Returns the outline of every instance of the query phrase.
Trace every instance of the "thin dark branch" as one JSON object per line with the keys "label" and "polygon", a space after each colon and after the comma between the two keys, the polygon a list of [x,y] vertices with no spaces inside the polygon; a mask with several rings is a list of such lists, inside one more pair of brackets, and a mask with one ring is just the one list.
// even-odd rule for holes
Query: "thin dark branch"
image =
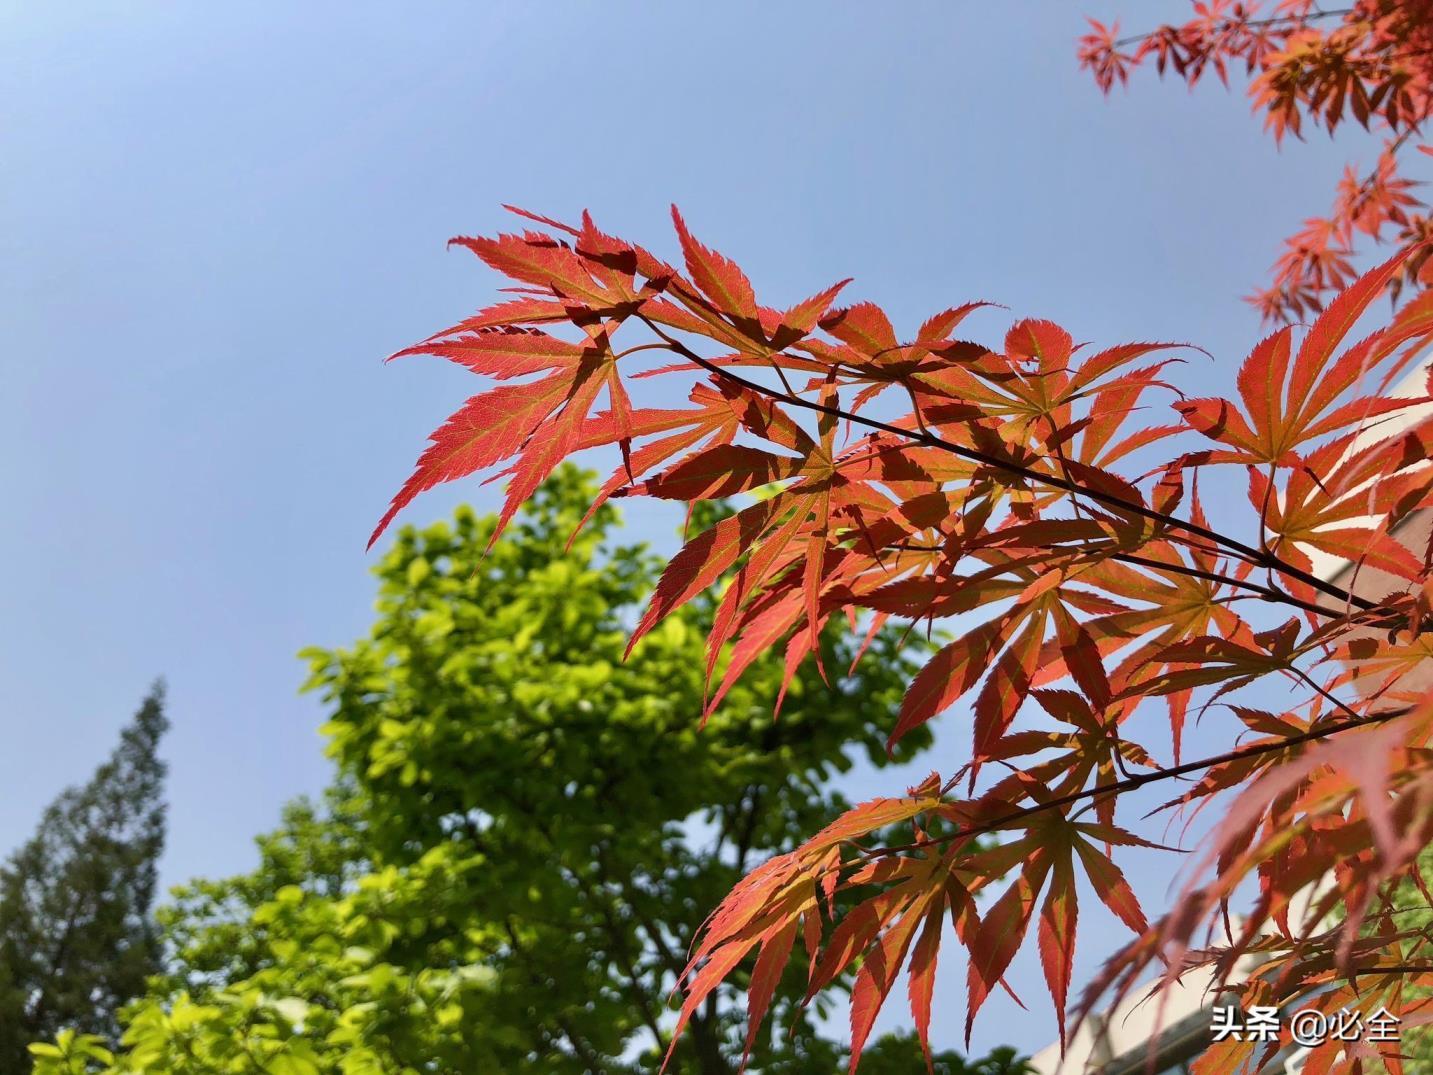
{"label": "thin dark branch", "polygon": [[1360,719],[1358,714],[1345,702],[1338,698],[1328,690],[1317,683],[1314,679],[1301,669],[1291,664],[1289,669],[1292,673],[1326,700],[1353,719]]}
{"label": "thin dark branch", "polygon": [[[1291,15],[1275,16],[1254,20],[1244,20],[1226,19],[1219,26],[1220,33],[1238,25],[1250,29],[1284,25],[1295,27],[1304,25],[1318,20],[1344,16],[1353,12],[1352,8],[1321,10],[1304,15]],[[1152,31],[1123,38],[1114,42],[1114,47],[1119,48],[1142,43],[1170,29],[1178,30],[1180,28],[1170,24]]]}
{"label": "thin dark branch", "polygon": [[867,852],[868,857],[880,857],[986,834],[1036,814],[1070,805],[1085,799],[1117,795],[1145,785],[1175,778],[1226,763],[1269,754],[1323,739],[1344,731],[1385,722],[1407,714],[1412,709],[1402,708],[1318,728],[1271,743],[1236,749],[1217,755],[1060,796],[1017,809],[986,823],[897,847],[889,847]]}
{"label": "thin dark branch", "polygon": [[[611,952],[618,968],[625,975],[630,987],[629,995],[648,1030],[652,1033],[659,1049],[664,1052],[667,1041],[658,1023],[657,1013],[651,1006],[651,999],[635,958],[627,946],[622,925],[605,888],[609,882],[603,849],[599,844],[595,849],[594,862],[598,875],[595,886],[580,872],[561,861],[558,842],[538,812],[510,792],[505,797],[509,803],[530,821],[547,842],[558,868],[600,913],[611,940]],[[663,957],[668,958],[670,954],[659,935],[653,938],[661,948]],[[628,899],[629,906],[635,904],[635,900]]]}
{"label": "thin dark branch", "polygon": [[[551,1017],[582,1061],[593,1075],[601,1075],[607,1070],[601,1058],[587,1041],[578,1033],[560,1011],[552,1011]],[[526,961],[530,958],[530,954],[520,941],[510,919],[504,920],[504,928],[513,951],[524,957],[524,969],[531,985],[541,989],[545,986],[542,980]]]}
{"label": "thin dark branch", "polygon": [[1348,972],[1345,976],[1351,980],[1358,977],[1374,974],[1400,974],[1423,973],[1433,971],[1433,964],[1392,964],[1387,965],[1355,969]]}
{"label": "thin dark branch", "polygon": [[1376,603],[1357,596],[1281,560],[1271,553],[1257,549],[1198,524],[1169,515],[1110,493],[1088,487],[973,448],[968,448],[932,434],[904,428],[771,388],[716,365],[662,330],[646,316],[639,313],[638,317],[677,354],[712,374],[777,401],[849,421],[867,428],[903,437],[911,441],[947,451],[959,457],[1072,494],[1081,494],[1110,508],[1184,531],[1214,543],[1243,559],[1295,579],[1341,602],[1366,610],[1377,609]]}
{"label": "thin dark branch", "polygon": [[[1128,553],[1107,554],[1110,559],[1133,565],[1204,580],[1241,589],[1266,599],[1286,603],[1321,616],[1335,619],[1344,616],[1343,612],[1301,600],[1295,596],[1255,583],[1181,564],[1171,563]],[[941,551],[940,547],[916,542],[901,542],[888,546],[897,550],[935,552]],[[1105,551],[1101,550],[1092,556],[1105,556]]]}
{"label": "thin dark branch", "polygon": [[1271,600],[1292,605],[1321,616],[1338,619],[1344,613],[1326,608],[1315,603],[1306,602],[1296,596],[1274,588],[1184,565],[1174,565],[1128,553],[1116,553],[1113,558],[1119,561],[1156,570],[1167,571],[1245,590]]}

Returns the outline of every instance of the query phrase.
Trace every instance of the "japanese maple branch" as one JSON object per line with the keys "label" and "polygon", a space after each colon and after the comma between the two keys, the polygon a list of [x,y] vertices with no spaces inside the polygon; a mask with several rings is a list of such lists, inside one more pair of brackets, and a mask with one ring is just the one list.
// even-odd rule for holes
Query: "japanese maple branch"
{"label": "japanese maple branch", "polygon": [[[1272,16],[1255,20],[1244,20],[1226,19],[1219,24],[1215,32],[1222,33],[1236,27],[1255,29],[1286,24],[1293,26],[1305,25],[1323,19],[1345,16],[1353,12],[1352,7],[1342,9],[1321,10],[1304,15],[1288,15]],[[1183,28],[1172,24],[1168,24],[1152,31],[1123,38],[1112,43],[1116,49],[1142,43],[1172,30],[1176,32]]]}
{"label": "japanese maple branch", "polygon": [[1354,969],[1342,976],[1350,979],[1373,974],[1389,974],[1396,973],[1400,974],[1425,973],[1433,970],[1433,964],[1393,964],[1391,965],[1382,965],[1365,968]]}
{"label": "japanese maple branch", "polygon": [[1118,795],[1145,785],[1179,777],[1200,770],[1231,762],[1272,753],[1323,739],[1343,731],[1380,723],[1405,715],[1412,710],[1407,707],[1353,720],[1348,720],[1254,747],[1244,747],[1170,768],[1141,774],[1112,783],[1085,789],[1026,806],[985,823],[905,845],[876,849],[868,852],[869,857],[879,857],[986,834],[1033,815],[1066,806],[1090,798]]}
{"label": "japanese maple branch", "polygon": [[[1346,248],[1351,247],[1354,237],[1355,221],[1361,200],[1378,184],[1380,168],[1376,165],[1360,180],[1355,198],[1345,200],[1341,198],[1336,201],[1329,220],[1338,227],[1341,234],[1338,239]],[[1422,124],[1428,117],[1426,112],[1407,122],[1407,126],[1393,139],[1385,144],[1383,155],[1396,156],[1419,131]],[[1369,237],[1375,242],[1381,242],[1379,236],[1383,223]],[[1340,207],[1345,207],[1346,211],[1340,218]],[[1390,217],[1388,223],[1399,223]],[[1285,240],[1287,245],[1294,240]]]}
{"label": "japanese maple branch", "polygon": [[[1243,579],[1223,575],[1184,564],[1166,562],[1129,553],[1118,552],[1109,554],[1109,558],[1116,561],[1155,570],[1230,586],[1267,599],[1286,603],[1323,617],[1334,618],[1342,617],[1344,613],[1300,599],[1293,595]],[[942,551],[940,546],[902,542],[889,546],[901,550],[935,552]]]}
{"label": "japanese maple branch", "polygon": [[1349,714],[1351,719],[1360,719],[1347,703],[1338,698],[1328,690],[1319,684],[1307,673],[1296,666],[1291,665],[1290,670],[1296,677],[1319,694],[1323,698],[1345,713]]}
{"label": "japanese maple branch", "polygon": [[677,354],[710,373],[774,400],[838,418],[868,428],[888,433],[944,450],[959,457],[1073,494],[1080,494],[1114,509],[1180,529],[1221,546],[1248,561],[1289,576],[1342,602],[1367,610],[1377,608],[1376,603],[1357,596],[1283,561],[1273,554],[1257,549],[1205,527],[1060,477],[1046,474],[1013,461],[960,445],[930,433],[914,431],[792,394],[788,394],[734,373],[706,359],[661,329],[642,313],[638,317]]}
{"label": "japanese maple branch", "polygon": [[1112,556],[1118,561],[1159,571],[1167,571],[1241,589],[1268,599],[1292,605],[1324,617],[1337,618],[1344,614],[1340,611],[1328,609],[1315,603],[1304,601],[1294,595],[1244,579],[1240,579],[1181,564],[1176,565],[1128,553],[1117,553]]}

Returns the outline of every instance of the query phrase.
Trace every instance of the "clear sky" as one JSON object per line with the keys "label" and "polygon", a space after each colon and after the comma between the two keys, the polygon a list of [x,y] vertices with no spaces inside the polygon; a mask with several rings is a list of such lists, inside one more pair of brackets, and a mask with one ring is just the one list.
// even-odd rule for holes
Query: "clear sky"
{"label": "clear sky", "polygon": [[[251,836],[274,823],[283,800],[326,783],[317,699],[298,696],[301,645],[342,645],[368,629],[372,591],[364,540],[433,426],[472,389],[468,376],[433,361],[383,367],[380,358],[491,300],[493,277],[446,238],[505,227],[502,201],[569,218],[588,206],[605,229],[673,254],[666,206],[679,202],[697,235],[742,262],[767,302],[780,306],[846,275],[908,327],[932,310],[978,297],[1062,322],[1083,340],[1195,340],[1217,358],[1193,375],[1223,384],[1258,333],[1257,317],[1237,297],[1261,281],[1282,236],[1327,205],[1345,157],[1367,146],[1316,139],[1276,152],[1240,93],[1141,80],[1106,101],[1073,61],[1084,14],[1153,20],[1186,5],[1125,0],[867,5],[821,3],[25,4],[0,9],[0,487],[7,512],[0,534],[4,617],[0,622],[0,849],[21,841],[57,790],[88,775],[157,674],[170,681],[170,835],[163,880],[240,870],[254,862]],[[1008,1040],[1032,1052],[1054,1034],[1033,958],[1017,971],[1031,1015],[996,1000],[976,1031],[977,1047]],[[496,492],[467,484],[426,495],[403,518],[427,522],[463,499],[491,508]],[[1119,936],[1092,915],[1078,955],[1077,982]],[[940,1036],[953,1043],[964,988],[947,967],[936,1001],[950,1017]],[[641,535],[668,542],[670,517],[644,512],[632,524]],[[1167,877],[1140,878],[1157,904]],[[990,316],[971,331],[992,337],[1004,323]]]}

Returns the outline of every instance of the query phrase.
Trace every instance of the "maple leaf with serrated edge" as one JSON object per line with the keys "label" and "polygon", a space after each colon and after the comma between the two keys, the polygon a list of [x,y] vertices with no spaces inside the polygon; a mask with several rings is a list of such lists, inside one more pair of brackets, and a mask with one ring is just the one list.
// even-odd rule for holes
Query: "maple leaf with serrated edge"
{"label": "maple leaf with serrated edge", "polygon": [[[399,353],[440,356],[494,382],[440,427],[383,522],[432,485],[473,473],[509,481],[500,526],[560,460],[585,450],[616,447],[621,458],[593,501],[640,496],[686,504],[735,495],[736,511],[687,539],[666,566],[630,637],[633,646],[679,606],[709,591],[716,597],[707,645],[705,722],[761,654],[780,652],[784,666],[772,716],[812,655],[820,674],[823,635],[847,629],[862,636],[855,660],[891,629],[948,631],[910,681],[887,746],[946,712],[972,745],[947,776],[854,808],[798,847],[755,867],[705,921],[684,971],[676,1035],[733,974],[747,977],[747,1056],[793,958],[807,966],[807,1002],[849,976],[853,1068],[901,972],[928,1067],[934,979],[947,920],[967,958],[968,1027],[1031,933],[1062,1030],[1101,994],[1119,996],[1161,955],[1204,962],[1223,983],[1250,951],[1269,956],[1280,987],[1375,958],[1347,936],[1300,935],[1293,896],[1331,868],[1338,885],[1308,915],[1368,920],[1433,836],[1433,704],[1413,683],[1433,637],[1433,549],[1401,543],[1394,530],[1433,507],[1433,421],[1407,408],[1433,404],[1433,393],[1392,400],[1385,393],[1433,337],[1433,300],[1420,294],[1380,329],[1348,342],[1399,268],[1391,261],[1349,285],[1306,332],[1283,330],[1254,347],[1227,398],[1181,394],[1167,343],[1090,348],[1052,321],[1018,317],[994,346],[953,336],[982,302],[944,308],[907,335],[873,302],[831,307],[846,281],[788,305],[765,305],[737,263],[698,240],[674,211],[682,271],[583,220],[575,227],[524,211],[528,232],[462,242],[515,284],[515,295]],[[1165,803],[1187,817],[1222,806],[1185,902],[1151,926],[1113,857],[1119,848],[1160,846],[1116,824],[1127,791],[1185,777],[1194,782]],[[1084,887],[1137,935],[1073,1006],[1068,999]],[[1312,573],[1314,549],[1399,581],[1405,589],[1373,598]],[[1234,745],[1221,755],[1185,760],[1180,747],[1188,714],[1234,721]],[[1192,947],[1194,929],[1216,925],[1243,878],[1257,882],[1245,927],[1218,950]],[[688,374],[678,405],[638,405],[629,386]],[[1168,712],[1174,764],[1144,747],[1147,702]],[[1248,471],[1211,520],[1203,503],[1230,463]],[[1273,682],[1290,700],[1281,714],[1250,706],[1245,690]],[[1152,420],[1166,394],[1183,419],[1177,426]],[[1168,62],[1199,62],[1169,44]]]}

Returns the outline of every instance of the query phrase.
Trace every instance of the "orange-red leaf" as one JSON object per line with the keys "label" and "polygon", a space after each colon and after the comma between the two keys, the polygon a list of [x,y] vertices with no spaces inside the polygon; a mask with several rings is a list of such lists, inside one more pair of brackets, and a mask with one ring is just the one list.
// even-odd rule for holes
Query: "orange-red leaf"
{"label": "orange-red leaf", "polygon": [[738,1069],[739,1074],[745,1070],[760,1027],[789,959],[799,921],[793,918],[774,928],[763,938],[762,946],[753,970],[748,991],[747,1031],[742,1059]]}
{"label": "orange-red leaf", "polygon": [[671,214],[680,240],[688,271],[693,281],[719,312],[755,322],[758,316],[757,304],[751,283],[744,273],[729,259],[705,246],[691,236],[677,207],[672,205]]}
{"label": "orange-red leaf", "polygon": [[943,898],[934,902],[926,912],[925,919],[911,955],[908,982],[908,992],[912,1016],[929,1074],[933,1072],[929,1035],[933,992],[944,917],[945,904]]}
{"label": "orange-red leaf", "polygon": [[471,398],[431,435],[431,444],[420,456],[413,473],[397,493],[368,540],[370,548],[392,520],[418,493],[494,464],[514,454],[539,423],[561,404],[570,377],[561,371],[541,381],[519,386],[504,386]]}
{"label": "orange-red leaf", "polygon": [[912,730],[928,722],[976,684],[1003,643],[1004,620],[997,619],[980,625],[944,647],[922,669],[913,680],[904,697],[897,723],[887,740],[888,750]]}
{"label": "orange-red leaf", "polygon": [[1054,859],[1050,883],[1040,915],[1038,941],[1043,968],[1055,1007],[1062,1050],[1065,1044],[1065,1012],[1074,954],[1077,917],[1077,903],[1073,871],[1068,857],[1058,856]]}

